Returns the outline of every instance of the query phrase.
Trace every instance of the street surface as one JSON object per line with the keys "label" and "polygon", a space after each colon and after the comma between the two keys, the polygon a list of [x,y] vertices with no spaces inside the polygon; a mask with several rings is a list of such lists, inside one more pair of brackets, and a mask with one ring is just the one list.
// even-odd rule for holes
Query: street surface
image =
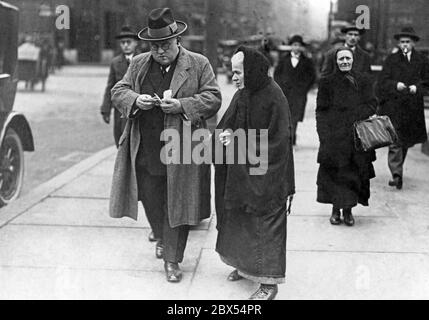
{"label": "street surface", "polygon": [[33,92],[25,90],[24,82],[20,82],[14,106],[15,110],[23,112],[30,124],[34,136],[36,152],[32,153],[25,153],[25,160],[26,170],[22,195],[27,194],[30,190],[60,173],[96,152],[114,144],[112,127],[105,124],[102,120],[99,111],[108,75],[108,67],[98,66],[69,66],[49,76],[46,87],[46,92],[42,93],[38,84]]}
{"label": "street surface", "polygon": [[[98,119],[98,99],[93,91],[102,91],[103,81],[96,76],[86,79],[87,87],[82,82],[82,96],[71,88],[62,99],[63,104],[80,111],[75,116],[79,123],[74,127],[65,116],[73,117],[73,112],[62,106],[55,107],[56,96],[52,95],[47,112],[39,103],[39,113],[26,106],[33,125],[43,132],[38,137],[49,136],[43,123],[52,124],[57,116],[67,128],[62,139],[51,137],[57,150],[50,152],[49,146],[44,146],[48,155],[39,155],[54,163],[76,151],[65,146],[76,137],[85,145],[85,123],[91,123],[90,140],[101,139],[97,143],[92,141],[79,149],[87,158],[29,192],[9,206],[0,210],[0,299],[135,299],[162,300],[209,299],[232,300],[247,299],[256,289],[258,285],[246,280],[231,284],[225,279],[232,269],[222,263],[214,249],[217,235],[215,214],[191,232],[182,267],[184,278],[180,284],[166,283],[162,261],[155,259],[155,245],[147,241],[150,229],[141,206],[138,223],[128,219],[115,220],[108,217],[108,210],[111,180],[116,150],[111,147],[89,156],[91,152],[110,144],[111,134]],[[372,181],[370,207],[359,207],[354,210],[356,227],[332,226],[329,222],[331,206],[316,203],[317,152],[318,146],[314,115],[316,91],[311,91],[305,122],[299,126],[295,160],[297,189],[292,214],[288,219],[287,266],[286,284],[280,286],[278,299],[429,299],[429,157],[422,154],[419,145],[411,149],[405,167],[404,188],[401,192],[386,185],[389,178],[386,149],[378,150],[375,166],[377,177]],[[234,92],[234,87],[225,84],[225,78],[219,77],[223,98],[223,112]],[[79,161],[70,156],[71,160],[55,167],[60,171]],[[79,67],[74,67],[74,75],[83,73]],[[45,169],[50,166],[39,160]],[[103,129],[108,136],[102,140]],[[80,82],[87,78],[78,76]],[[39,93],[27,94],[34,97]],[[44,141],[35,144],[46,145]],[[51,112],[53,119],[48,119]]]}

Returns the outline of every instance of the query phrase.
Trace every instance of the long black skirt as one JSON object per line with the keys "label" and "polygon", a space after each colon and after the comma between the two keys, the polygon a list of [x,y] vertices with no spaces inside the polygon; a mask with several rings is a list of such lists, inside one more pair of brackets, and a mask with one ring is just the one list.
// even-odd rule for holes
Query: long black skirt
{"label": "long black skirt", "polygon": [[373,166],[371,162],[369,162],[364,166],[358,166],[352,163],[348,166],[338,168],[326,166],[321,164],[318,172],[317,183],[318,188],[317,193],[317,201],[321,203],[330,204],[339,209],[356,207],[358,203],[364,206],[368,206],[368,201],[370,197],[370,179],[374,178],[375,174]]}
{"label": "long black skirt", "polygon": [[251,214],[240,209],[232,210],[225,210],[222,215],[218,215],[218,235],[216,249],[225,263],[237,269],[240,275],[248,279],[258,283],[269,284],[279,284],[285,282],[286,264],[287,215],[286,206],[272,213],[264,215]]}

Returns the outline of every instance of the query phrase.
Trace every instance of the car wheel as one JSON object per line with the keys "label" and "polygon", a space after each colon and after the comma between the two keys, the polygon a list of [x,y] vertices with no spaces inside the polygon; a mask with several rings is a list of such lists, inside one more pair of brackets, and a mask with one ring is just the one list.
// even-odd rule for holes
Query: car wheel
{"label": "car wheel", "polygon": [[8,204],[18,197],[22,188],[24,172],[24,155],[22,143],[20,137],[13,129],[9,128],[6,133],[4,140],[0,148],[0,207]]}

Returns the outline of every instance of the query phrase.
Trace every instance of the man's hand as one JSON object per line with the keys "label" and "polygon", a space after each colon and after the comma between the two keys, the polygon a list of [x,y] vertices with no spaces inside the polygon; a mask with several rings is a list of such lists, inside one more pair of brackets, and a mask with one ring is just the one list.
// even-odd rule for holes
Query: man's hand
{"label": "man's hand", "polygon": [[412,94],[416,94],[417,92],[417,87],[414,85],[410,85],[412,86],[409,86],[410,93]]}
{"label": "man's hand", "polygon": [[407,87],[404,83],[400,82],[398,82],[397,86],[397,90],[401,92],[402,91],[406,90],[407,88]]}
{"label": "man's hand", "polygon": [[154,100],[150,95],[142,94],[144,95],[141,95],[137,98],[136,103],[137,107],[142,110],[150,110],[155,106],[154,101]]}
{"label": "man's hand", "polygon": [[163,99],[161,104],[160,106],[163,112],[167,114],[178,114],[183,113],[183,109],[179,100],[175,99]]}
{"label": "man's hand", "polygon": [[106,124],[110,124],[110,113],[102,113],[102,116],[103,120]]}

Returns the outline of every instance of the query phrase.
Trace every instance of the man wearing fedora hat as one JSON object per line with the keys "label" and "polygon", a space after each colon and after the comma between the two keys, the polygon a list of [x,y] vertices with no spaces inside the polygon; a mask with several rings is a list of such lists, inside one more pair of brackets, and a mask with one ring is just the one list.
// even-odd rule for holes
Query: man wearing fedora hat
{"label": "man wearing fedora hat", "polygon": [[[156,257],[164,260],[164,267],[168,282],[181,282],[182,274],[178,264],[182,262],[190,227],[198,225],[202,220],[210,217],[211,211],[210,186],[211,174],[209,165],[192,163],[188,164],[165,164],[163,150],[165,146],[164,139],[165,129],[174,130],[180,137],[180,141],[187,138],[184,132],[193,132],[198,129],[207,128],[206,120],[214,116],[221,106],[221,94],[212,68],[207,58],[199,54],[191,52],[181,46],[179,36],[186,31],[187,25],[183,22],[175,20],[169,7],[152,10],[148,17],[148,26],[138,33],[140,39],[150,43],[150,52],[134,57],[124,78],[112,88],[112,100],[115,106],[127,120],[125,130],[120,140],[113,178],[110,205],[110,216],[114,218],[130,217],[137,220],[137,202],[142,202],[156,238],[160,239],[155,248]],[[199,142],[186,141],[194,146]]]}
{"label": "man wearing fedora hat", "polygon": [[[360,29],[354,24],[348,24],[347,26],[342,28],[341,31],[345,36],[345,40],[342,44],[346,47],[349,47],[353,52],[354,57],[353,70],[362,73],[371,73],[371,59],[370,55],[361,48],[358,44],[361,38],[365,31],[364,29]],[[335,56],[336,48],[332,48],[326,53],[321,70],[321,76],[324,77],[334,72],[335,68],[336,62]]]}
{"label": "man wearing fedora hat", "polygon": [[398,189],[402,189],[403,185],[403,166],[409,148],[419,143],[424,143],[427,139],[427,135],[424,111],[424,95],[429,88],[429,61],[424,55],[415,50],[415,45],[420,39],[412,27],[405,27],[398,33],[393,36],[398,42],[399,50],[386,58],[378,80],[380,100],[380,113],[389,116],[399,136],[399,141],[389,147],[388,159],[388,163],[393,179],[389,181],[389,185]]}
{"label": "man wearing fedora hat", "polygon": [[288,100],[290,108],[293,128],[293,144],[296,145],[296,133],[298,122],[302,122],[304,119],[306,103],[307,103],[307,95],[315,80],[315,68],[312,60],[305,55],[304,52],[306,44],[303,40],[302,36],[298,35],[293,35],[289,42],[292,51],[280,59],[279,63],[274,72],[274,78],[281,88]]}
{"label": "man wearing fedora hat", "polygon": [[121,115],[119,111],[113,108],[111,100],[111,90],[115,84],[123,78],[133,57],[136,53],[139,39],[136,33],[128,26],[124,26],[116,37],[120,44],[121,53],[113,58],[110,66],[110,70],[102,104],[101,107],[101,114],[105,123],[110,124],[112,107],[114,110],[114,138],[116,146],[118,146],[119,140],[125,126],[125,119],[121,119]]}

